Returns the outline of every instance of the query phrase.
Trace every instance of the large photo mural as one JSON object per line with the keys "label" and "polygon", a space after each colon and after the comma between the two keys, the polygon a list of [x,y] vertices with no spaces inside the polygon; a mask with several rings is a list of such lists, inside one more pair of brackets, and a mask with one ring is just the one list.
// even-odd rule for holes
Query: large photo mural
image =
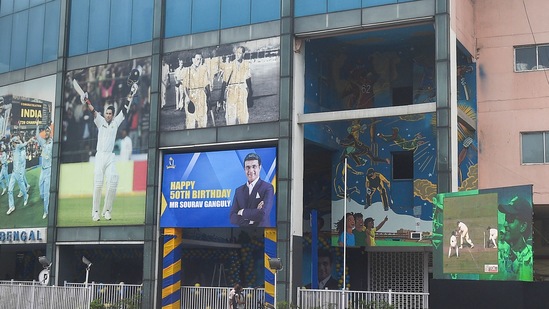
{"label": "large photo mural", "polygon": [[0,219],[0,243],[29,242],[45,242],[47,221],[49,214],[49,201],[53,140],[53,131],[58,129],[53,118],[55,95],[55,75],[12,85],[0,87]]}
{"label": "large photo mural", "polygon": [[144,224],[148,136],[150,120],[150,74],[151,66],[149,57],[76,70],[67,73],[65,78],[61,151],[58,222],[59,226],[123,225]]}
{"label": "large photo mural", "polygon": [[264,39],[192,50],[174,52],[163,55],[162,68],[160,131],[170,131],[274,121],[279,119],[279,86],[280,48],[279,38]]}

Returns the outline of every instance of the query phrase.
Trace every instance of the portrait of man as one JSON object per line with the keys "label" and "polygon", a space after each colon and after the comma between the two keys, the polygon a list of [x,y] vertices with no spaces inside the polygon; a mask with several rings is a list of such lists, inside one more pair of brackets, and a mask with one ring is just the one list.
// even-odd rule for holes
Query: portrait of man
{"label": "portrait of man", "polygon": [[[338,281],[334,278],[332,276],[333,259],[330,251],[324,249],[318,250],[318,289],[338,290]],[[309,284],[305,287],[311,288],[311,284]]]}
{"label": "portrait of man", "polygon": [[236,189],[230,211],[230,223],[242,227],[267,227],[271,226],[269,220],[271,211],[273,206],[274,196],[274,188],[271,184],[260,179],[261,163],[261,159],[259,155],[255,153],[248,153],[244,160],[244,171],[247,179],[246,183]]}
{"label": "portrait of man", "polygon": [[192,59],[192,65],[186,69],[185,73],[182,80],[184,94],[185,96],[184,103],[186,119],[186,129],[195,128],[203,128],[207,127],[207,97],[206,92],[210,84],[208,72],[205,66],[202,65],[203,61],[202,54],[199,53],[195,53]]}
{"label": "portrait of man", "polygon": [[500,232],[500,243],[498,252],[500,256],[499,260],[503,265],[504,269],[511,278],[530,281],[533,275],[533,254],[531,240],[532,218],[532,208],[531,203],[522,197],[516,196],[507,204],[500,204],[498,207],[499,211],[505,214],[505,220],[503,223],[503,231]]}
{"label": "portrait of man", "polygon": [[227,85],[226,90],[226,121],[227,125],[242,124],[247,124],[249,120],[248,103],[249,96],[251,93],[251,74],[249,61],[244,59],[245,49],[242,45],[235,48],[235,59],[227,65],[224,75],[225,81]]}

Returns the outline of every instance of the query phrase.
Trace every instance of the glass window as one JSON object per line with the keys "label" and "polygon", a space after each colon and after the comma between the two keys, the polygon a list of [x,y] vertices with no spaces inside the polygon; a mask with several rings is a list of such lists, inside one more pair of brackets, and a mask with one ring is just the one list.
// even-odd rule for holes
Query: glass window
{"label": "glass window", "polygon": [[280,0],[251,0],[251,23],[256,23],[275,20],[280,19]]}
{"label": "glass window", "polygon": [[365,7],[371,7],[389,4],[393,4],[399,2],[398,0],[362,0],[362,6]]}
{"label": "glass window", "polygon": [[[0,4],[0,16],[2,16],[13,13],[13,0],[2,0]],[[1,28],[4,29],[6,28]]]}
{"label": "glass window", "polygon": [[41,5],[33,7],[29,11],[29,19],[31,24],[29,28],[28,36],[27,41],[27,53],[26,66],[30,66],[38,64],[42,62],[44,29],[45,11],[45,5]]}
{"label": "glass window", "polygon": [[311,0],[296,0],[294,4],[295,12],[296,17],[312,15],[324,13],[327,11],[327,1]]}
{"label": "glass window", "polygon": [[223,0],[221,8],[221,28],[227,28],[249,24],[250,24],[250,0]]}
{"label": "glass window", "polygon": [[546,46],[539,46],[538,49],[538,64],[539,68],[549,68],[549,45],[544,45]]}
{"label": "glass window", "polygon": [[191,31],[194,33],[209,31],[219,29],[220,21],[220,0],[202,0],[198,1],[194,1],[192,8],[192,24]]}
{"label": "glass window", "polygon": [[42,4],[46,1],[44,0],[30,0],[30,7],[36,6],[37,5]]}
{"label": "glass window", "polygon": [[16,12],[24,10],[29,8],[29,0],[14,0],[14,4],[13,8],[14,12]]}
{"label": "glass window", "polygon": [[[0,28],[3,31],[0,31],[0,42],[11,42],[12,24],[12,15],[7,16],[0,18]],[[10,44],[0,44],[0,73],[9,72],[10,52]]]}
{"label": "glass window", "polygon": [[57,0],[46,3],[45,22],[44,35],[43,58],[43,62],[54,61],[57,57],[59,40],[60,12],[60,2],[61,1]]}
{"label": "glass window", "polygon": [[88,52],[93,52],[108,49],[109,38],[107,34],[109,33],[110,7],[110,0],[95,0],[90,2],[90,15],[89,19],[88,40]]}
{"label": "glass window", "polygon": [[27,10],[13,15],[13,23],[12,34],[11,49],[10,70],[15,70],[20,69],[25,67],[26,60],[27,40],[28,19],[28,15],[29,11]]}
{"label": "glass window", "polygon": [[112,48],[122,46],[129,45],[131,41],[131,31],[132,23],[131,19],[132,9],[132,0],[116,0],[111,2],[109,33],[109,48]]}
{"label": "glass window", "polygon": [[515,69],[517,72],[530,70],[536,66],[536,54],[535,47],[523,47],[515,49],[515,59],[516,67]]}
{"label": "glass window", "polygon": [[77,1],[72,1],[71,6],[70,26],[69,33],[69,56],[72,56],[87,53],[88,40],[89,18],[89,0],[79,0]]}
{"label": "glass window", "polygon": [[153,28],[153,0],[133,0],[132,17],[132,27],[131,44],[141,43],[152,40]]}
{"label": "glass window", "polygon": [[328,12],[342,11],[344,10],[357,9],[361,7],[361,0],[328,0]]}
{"label": "glass window", "polygon": [[191,0],[185,0],[181,1],[177,0],[166,0],[165,25],[165,37],[172,37],[191,33]]}
{"label": "glass window", "polygon": [[522,133],[522,163],[544,163],[544,139],[544,132],[536,132],[532,133]]}

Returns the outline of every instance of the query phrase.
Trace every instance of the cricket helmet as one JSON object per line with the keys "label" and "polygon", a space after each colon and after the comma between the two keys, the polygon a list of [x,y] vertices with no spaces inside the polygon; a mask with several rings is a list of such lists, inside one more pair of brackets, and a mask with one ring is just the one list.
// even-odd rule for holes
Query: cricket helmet
{"label": "cricket helmet", "polygon": [[138,82],[140,75],[139,70],[137,69],[132,69],[127,79],[127,84],[130,85],[131,85]]}

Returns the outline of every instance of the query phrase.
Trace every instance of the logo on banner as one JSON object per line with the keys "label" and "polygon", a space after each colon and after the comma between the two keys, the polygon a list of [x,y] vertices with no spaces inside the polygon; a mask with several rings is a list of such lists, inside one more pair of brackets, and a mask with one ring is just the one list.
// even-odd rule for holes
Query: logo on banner
{"label": "logo on banner", "polygon": [[168,169],[174,169],[176,168],[175,163],[173,157],[169,157],[168,161],[168,165],[165,167]]}

